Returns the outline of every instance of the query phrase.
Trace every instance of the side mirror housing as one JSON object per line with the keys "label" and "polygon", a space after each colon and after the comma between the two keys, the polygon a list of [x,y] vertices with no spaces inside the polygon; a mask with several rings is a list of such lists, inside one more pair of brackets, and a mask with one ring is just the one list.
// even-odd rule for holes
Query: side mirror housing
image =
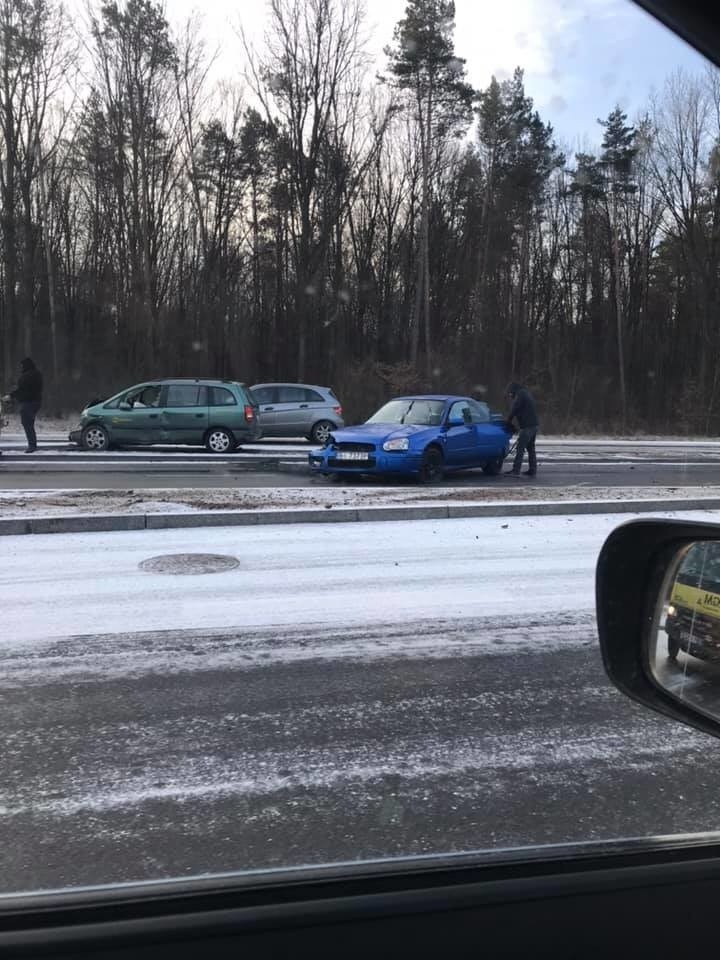
{"label": "side mirror housing", "polygon": [[603,545],[596,568],[596,597],[599,638],[605,670],[615,686],[632,699],[660,713],[720,738],[720,524],[648,519],[632,521],[615,529]]}

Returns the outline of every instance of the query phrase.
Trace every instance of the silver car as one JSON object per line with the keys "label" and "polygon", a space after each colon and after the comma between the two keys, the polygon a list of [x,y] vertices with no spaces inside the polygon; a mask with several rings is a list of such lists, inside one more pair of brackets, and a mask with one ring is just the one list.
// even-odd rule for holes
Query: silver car
{"label": "silver car", "polygon": [[268,383],[251,386],[250,390],[254,400],[258,404],[259,419],[263,437],[278,437],[289,438],[303,436],[316,444],[325,444],[332,430],[343,427],[342,407],[338,399],[330,388],[314,385],[291,383]]}

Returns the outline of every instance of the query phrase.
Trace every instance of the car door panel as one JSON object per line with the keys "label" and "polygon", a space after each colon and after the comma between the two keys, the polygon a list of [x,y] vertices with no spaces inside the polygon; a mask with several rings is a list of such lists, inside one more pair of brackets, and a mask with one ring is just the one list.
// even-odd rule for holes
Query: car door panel
{"label": "car door panel", "polygon": [[169,384],[165,390],[162,407],[162,441],[172,444],[199,444],[203,442],[209,423],[209,412],[207,398],[207,387],[195,384]]}
{"label": "car door panel", "polygon": [[276,407],[277,393],[277,389],[273,387],[260,386],[252,389],[253,398],[258,405],[258,416],[263,437],[272,437],[277,436],[277,418],[278,416]]}
{"label": "car door panel", "polygon": [[467,466],[471,461],[474,444],[474,432],[472,427],[466,426],[448,427],[445,444],[445,462],[447,467],[451,468]]}
{"label": "car door panel", "polygon": [[471,422],[467,422],[460,426],[454,426],[449,422],[456,418],[461,418],[465,405],[463,401],[457,401],[451,405],[448,414],[448,425],[445,437],[445,463],[448,468],[454,468],[465,467],[471,464],[476,451],[477,442],[474,426]]}
{"label": "car door panel", "polygon": [[[136,444],[147,445],[161,441],[162,425],[160,409],[161,389],[160,384],[144,384],[128,392],[127,397],[112,413],[110,420],[110,426],[113,441],[120,445],[131,445]],[[123,407],[129,403],[130,407]]]}
{"label": "car door panel", "polygon": [[278,389],[278,395],[276,407],[277,416],[276,425],[276,436],[291,437],[305,436],[309,431],[307,424],[310,416],[305,388],[288,385],[280,385]]}
{"label": "car door panel", "polygon": [[208,391],[209,427],[223,427],[232,431],[238,441],[247,437],[249,425],[245,418],[245,406],[240,404],[233,392],[225,387],[211,386]]}
{"label": "car door panel", "polygon": [[468,404],[472,417],[475,434],[471,460],[471,466],[480,466],[503,455],[507,442],[507,435],[500,425],[493,422],[489,408],[485,404],[469,399]]}
{"label": "car door panel", "polygon": [[308,388],[306,390],[306,402],[300,407],[305,409],[305,415],[302,421],[302,435],[309,435],[314,425],[322,420],[329,419],[328,405],[328,401],[315,391]]}

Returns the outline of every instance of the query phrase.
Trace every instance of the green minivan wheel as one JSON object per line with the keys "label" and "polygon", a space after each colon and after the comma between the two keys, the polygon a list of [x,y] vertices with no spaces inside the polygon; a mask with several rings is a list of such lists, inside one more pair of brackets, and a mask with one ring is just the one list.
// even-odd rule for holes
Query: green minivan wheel
{"label": "green minivan wheel", "polygon": [[205,443],[206,449],[212,453],[224,454],[232,452],[237,446],[235,438],[230,430],[223,428],[213,428],[206,433]]}
{"label": "green minivan wheel", "polygon": [[81,445],[86,450],[94,452],[102,452],[108,450],[110,443],[110,439],[107,431],[101,424],[89,424],[83,430],[81,436]]}

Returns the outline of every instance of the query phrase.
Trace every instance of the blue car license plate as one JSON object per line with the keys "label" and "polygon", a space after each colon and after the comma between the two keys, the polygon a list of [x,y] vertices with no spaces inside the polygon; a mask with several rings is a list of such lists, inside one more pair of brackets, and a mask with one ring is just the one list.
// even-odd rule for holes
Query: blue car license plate
{"label": "blue car license plate", "polygon": [[355,451],[339,451],[337,455],[337,460],[363,461],[369,459],[369,455],[367,452]]}

